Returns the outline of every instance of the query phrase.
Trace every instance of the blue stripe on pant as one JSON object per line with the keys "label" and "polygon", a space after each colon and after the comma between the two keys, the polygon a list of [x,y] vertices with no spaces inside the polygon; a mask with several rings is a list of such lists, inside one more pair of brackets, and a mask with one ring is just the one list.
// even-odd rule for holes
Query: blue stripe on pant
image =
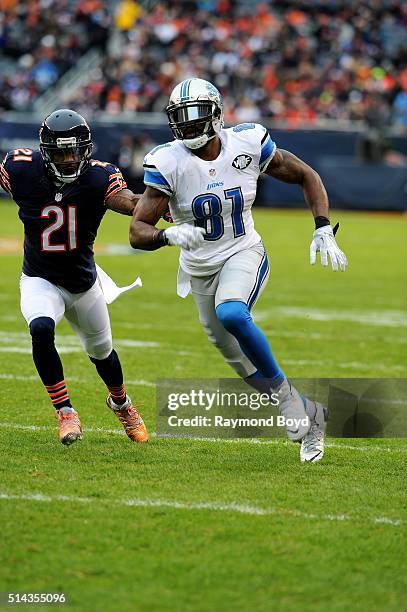
{"label": "blue stripe on pant", "polygon": [[255,324],[251,315],[250,311],[256,300],[269,271],[269,263],[265,251],[257,271],[255,284],[250,294],[247,304],[241,301],[236,300],[223,302],[216,307],[216,314],[218,319],[227,331],[235,337],[239,344],[243,352],[257,369],[256,376],[262,377],[273,380],[273,384],[277,386],[284,380],[285,376],[275,359],[268,341],[262,330]]}
{"label": "blue stripe on pant", "polygon": [[258,296],[260,290],[269,270],[269,263],[268,258],[266,252],[265,252],[262,259],[257,272],[256,281],[251,293],[250,293],[247,304],[250,311]]}

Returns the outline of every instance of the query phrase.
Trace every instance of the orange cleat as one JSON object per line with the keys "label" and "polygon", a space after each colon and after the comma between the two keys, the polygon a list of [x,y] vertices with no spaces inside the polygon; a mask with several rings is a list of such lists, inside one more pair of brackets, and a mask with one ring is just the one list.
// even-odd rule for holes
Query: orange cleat
{"label": "orange cleat", "polygon": [[107,405],[114,413],[118,418],[122,424],[128,437],[134,442],[142,443],[144,442],[148,442],[148,434],[147,429],[142,418],[135,407],[132,404],[131,399],[127,395],[125,403],[121,405],[115,404],[111,397],[110,393],[106,401]]}
{"label": "orange cleat", "polygon": [[69,445],[73,443],[77,440],[82,440],[83,437],[81,425],[78,413],[72,407],[64,407],[57,411],[57,416],[59,432],[59,438],[62,444]]}

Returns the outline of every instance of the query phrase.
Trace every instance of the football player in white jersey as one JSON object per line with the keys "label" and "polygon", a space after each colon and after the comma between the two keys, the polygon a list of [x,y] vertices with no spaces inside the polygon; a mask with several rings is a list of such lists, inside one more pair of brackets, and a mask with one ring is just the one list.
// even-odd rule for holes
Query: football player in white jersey
{"label": "football player in white jersey", "polygon": [[[323,457],[327,412],[322,405],[303,398],[289,382],[276,361],[266,337],[253,320],[251,310],[265,287],[269,276],[269,263],[261,238],[255,229],[251,210],[255,197],[259,175],[263,172],[282,181],[300,184],[315,220],[315,228],[310,249],[311,264],[316,263],[316,254],[320,251],[321,263],[326,267],[330,259],[333,270],[346,270],[347,259],[337,245],[328,216],[329,205],[326,192],[318,173],[291,153],[278,148],[263,125],[247,123],[224,129],[222,98],[216,87],[205,80],[192,77],[174,87],[166,110],[175,139],[152,150],[146,157],[144,164],[146,189],[135,210],[130,230],[130,242],[134,248],[152,250],[169,245],[181,247],[180,264],[178,276],[178,294],[184,298],[192,291],[199,313],[200,320],[208,336],[234,370],[256,389],[279,393],[281,415],[297,419],[298,427],[286,429],[290,440],[301,441],[301,461],[317,461]],[[168,207],[175,225],[163,231],[154,227]]]}

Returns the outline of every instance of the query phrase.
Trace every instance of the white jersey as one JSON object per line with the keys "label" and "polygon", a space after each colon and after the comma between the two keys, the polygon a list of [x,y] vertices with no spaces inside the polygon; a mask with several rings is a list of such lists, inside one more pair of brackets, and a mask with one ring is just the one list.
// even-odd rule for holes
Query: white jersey
{"label": "white jersey", "polygon": [[186,223],[203,227],[206,231],[204,243],[197,249],[191,251],[181,250],[180,267],[187,273],[194,276],[205,276],[217,272],[228,258],[238,252],[251,247],[260,241],[260,235],[255,231],[251,210],[256,195],[257,183],[260,173],[266,169],[276,150],[276,146],[263,126],[252,123],[245,123],[221,131],[220,136],[222,146],[219,156],[213,161],[202,160],[178,140],[158,146],[149,153],[144,161],[144,183],[160,190],[170,196],[169,207],[175,224]]}

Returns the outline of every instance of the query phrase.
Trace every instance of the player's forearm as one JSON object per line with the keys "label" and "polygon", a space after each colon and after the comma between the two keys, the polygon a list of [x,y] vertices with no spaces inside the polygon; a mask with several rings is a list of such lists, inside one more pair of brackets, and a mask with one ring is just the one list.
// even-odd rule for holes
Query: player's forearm
{"label": "player's forearm", "polygon": [[134,211],[133,218],[131,222],[129,235],[130,243],[133,248],[152,251],[168,244],[164,235],[164,230],[158,229],[156,225],[168,207],[169,196],[154,188],[147,186],[145,191],[140,198]]}
{"label": "player's forearm", "polygon": [[133,219],[130,228],[130,233],[129,238],[132,248],[150,251],[156,250],[161,247],[167,244],[164,234],[164,230],[161,230],[145,222]]}
{"label": "player's forearm", "polygon": [[142,195],[132,193],[129,189],[123,189],[123,190],[112,196],[106,201],[107,208],[117,213],[129,216],[133,215],[137,204]]}
{"label": "player's forearm", "polygon": [[311,168],[309,166],[303,177],[302,186],[305,199],[312,212],[314,219],[318,217],[329,217],[329,203],[327,193],[319,174]]}

